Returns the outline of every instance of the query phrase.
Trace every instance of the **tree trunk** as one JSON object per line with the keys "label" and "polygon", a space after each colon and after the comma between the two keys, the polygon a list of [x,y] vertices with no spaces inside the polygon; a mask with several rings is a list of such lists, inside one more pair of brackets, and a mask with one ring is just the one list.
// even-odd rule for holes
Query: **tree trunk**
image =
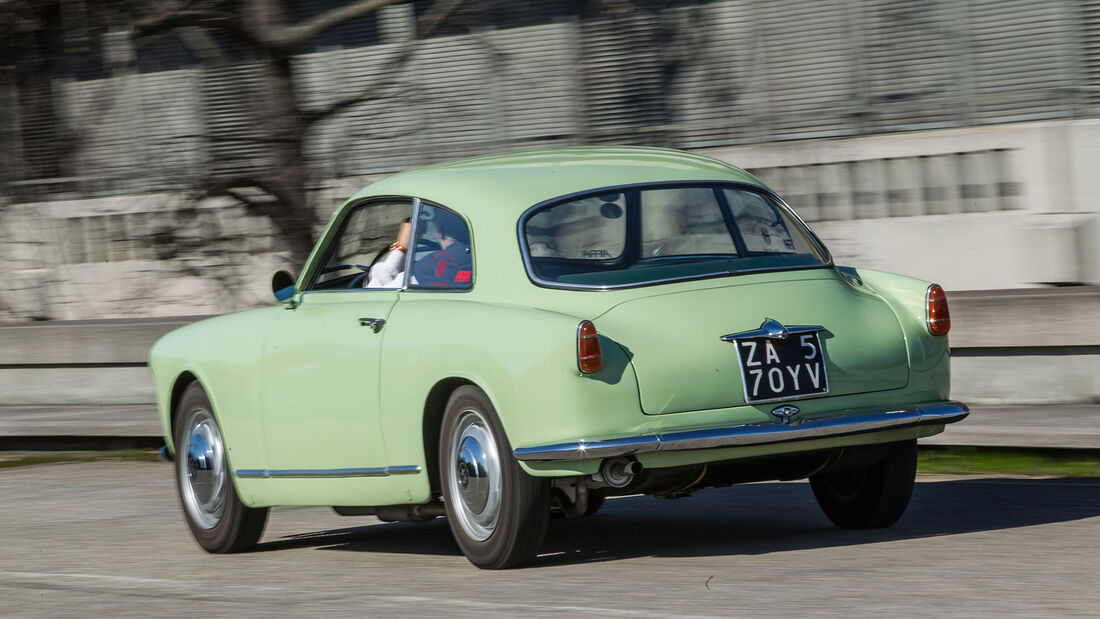
{"label": "tree trunk", "polygon": [[[265,66],[264,94],[255,101],[259,114],[258,121],[263,124],[271,158],[271,168],[260,177],[278,201],[277,207],[265,211],[278,231],[293,262],[303,266],[314,243],[313,230],[315,212],[306,190],[308,179],[304,154],[304,143],[307,126],[297,105],[290,53],[278,50],[267,50],[262,59]],[[247,27],[257,32],[281,29],[289,24],[286,8],[280,0],[245,0],[242,9],[242,19]]]}

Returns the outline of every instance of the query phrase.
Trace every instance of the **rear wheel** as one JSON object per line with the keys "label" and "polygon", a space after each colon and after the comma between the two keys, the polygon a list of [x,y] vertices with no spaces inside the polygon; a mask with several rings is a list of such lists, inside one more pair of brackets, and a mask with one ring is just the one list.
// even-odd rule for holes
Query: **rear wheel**
{"label": "rear wheel", "polygon": [[495,410],[483,392],[472,386],[462,386],[451,395],[442,422],[439,450],[440,476],[447,518],[456,541],[471,563],[481,568],[496,569],[516,567],[533,559],[537,554],[545,537],[549,512],[549,484],[544,480],[527,475],[515,460]]}
{"label": "rear wheel", "polygon": [[603,506],[605,502],[606,496],[605,492],[601,490],[595,489],[588,492],[587,505],[585,510],[583,516],[591,516],[598,512]]}
{"label": "rear wheel", "polygon": [[174,429],[176,478],[181,504],[188,524],[198,544],[210,553],[229,553],[243,551],[255,546],[262,534],[268,514],[268,508],[249,508],[240,502],[228,469],[224,443],[208,397],[199,383],[193,383],[185,391],[178,406]]}
{"label": "rear wheel", "polygon": [[894,444],[883,460],[855,470],[820,474],[810,477],[810,483],[817,501],[830,520],[839,527],[853,529],[879,528],[891,526],[903,515],[909,503],[915,480],[917,457],[917,448],[915,439]]}

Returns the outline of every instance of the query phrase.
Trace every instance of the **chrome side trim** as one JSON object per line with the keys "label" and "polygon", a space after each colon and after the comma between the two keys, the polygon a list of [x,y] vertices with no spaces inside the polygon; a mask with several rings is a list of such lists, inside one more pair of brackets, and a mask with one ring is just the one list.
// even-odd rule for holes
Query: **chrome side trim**
{"label": "chrome side trim", "polygon": [[948,401],[930,407],[849,415],[831,418],[803,420],[790,425],[775,422],[693,430],[588,441],[584,440],[543,446],[526,447],[514,450],[515,457],[522,461],[566,461],[664,451],[678,451],[772,444],[859,434],[884,430],[953,423],[964,419],[970,411],[962,402]]}
{"label": "chrome side trim", "polygon": [[385,477],[391,475],[397,475],[418,474],[421,470],[420,465],[401,465],[403,466],[362,468],[326,469],[283,469],[275,470],[253,469],[239,469],[234,474],[239,478],[342,478],[365,477]]}

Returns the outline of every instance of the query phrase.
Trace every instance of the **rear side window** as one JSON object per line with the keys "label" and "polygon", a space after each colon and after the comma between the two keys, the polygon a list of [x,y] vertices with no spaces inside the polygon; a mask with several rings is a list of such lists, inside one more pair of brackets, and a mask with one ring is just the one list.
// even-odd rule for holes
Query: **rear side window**
{"label": "rear side window", "polygon": [[620,192],[604,192],[548,205],[529,214],[522,226],[530,273],[537,282],[573,287],[606,287],[642,285],[661,281],[755,271],[824,266],[828,261],[827,252],[787,208],[768,194],[743,186],[677,186],[631,188]]}
{"label": "rear side window", "polygon": [[471,239],[468,227],[458,215],[444,208],[422,202],[414,235],[412,273],[409,284],[409,289],[460,290],[472,288],[473,283],[473,267]]}
{"label": "rear side window", "polygon": [[738,251],[720,204],[712,190],[707,188],[675,188],[644,191],[639,193],[640,209],[640,219],[642,223],[642,246],[641,257],[680,256],[699,254],[738,255]]}
{"label": "rear side window", "polygon": [[533,257],[553,257],[573,260],[604,261],[620,258],[625,248],[626,238],[625,198],[623,193],[615,193],[575,200],[539,211],[528,220],[526,228],[529,249]]}
{"label": "rear side window", "polygon": [[747,251],[759,254],[813,253],[813,247],[806,236],[798,234],[795,225],[784,211],[778,208],[762,195],[757,193],[725,189],[723,193],[730,206],[731,212],[746,246]]}

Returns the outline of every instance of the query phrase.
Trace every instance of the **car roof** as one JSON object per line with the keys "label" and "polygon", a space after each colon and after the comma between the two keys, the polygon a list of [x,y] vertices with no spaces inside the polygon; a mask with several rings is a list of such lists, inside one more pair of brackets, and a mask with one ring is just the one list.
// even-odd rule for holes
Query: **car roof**
{"label": "car roof", "polygon": [[735,182],[761,185],[760,181],[741,169],[709,157],[670,149],[619,146],[615,147],[578,147],[491,155],[441,163],[397,174],[367,186],[352,197],[351,201],[373,196],[407,196],[416,197],[453,208],[474,219],[481,215],[513,215],[512,219],[533,205],[562,196],[599,188],[665,181],[703,181]]}

